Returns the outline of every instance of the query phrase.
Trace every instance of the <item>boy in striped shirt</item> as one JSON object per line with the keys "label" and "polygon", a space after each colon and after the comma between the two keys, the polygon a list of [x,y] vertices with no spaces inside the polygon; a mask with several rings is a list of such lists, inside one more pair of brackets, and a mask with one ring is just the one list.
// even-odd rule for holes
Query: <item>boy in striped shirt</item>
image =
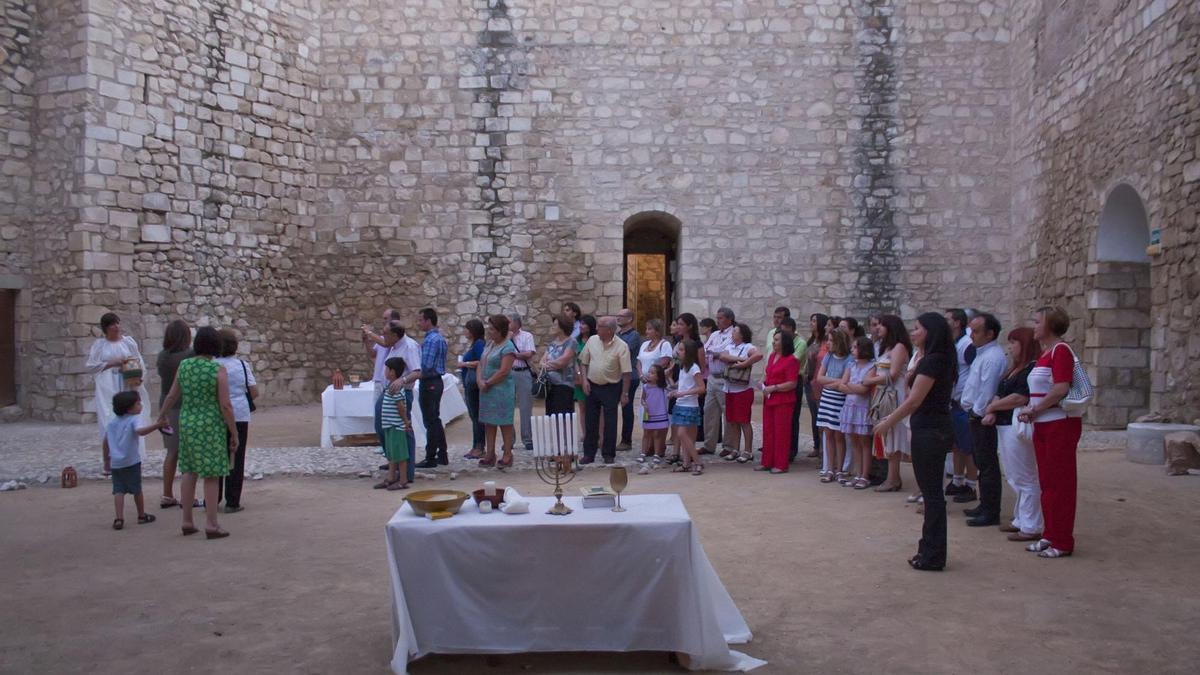
{"label": "boy in striped shirt", "polygon": [[[407,481],[407,468],[411,450],[408,446],[406,431],[411,426],[406,401],[402,391],[398,393],[392,393],[389,387],[384,389],[381,414],[381,425],[383,432],[382,444],[388,461],[388,473],[385,479],[373,487],[377,489],[385,489],[391,491],[407,489],[409,485]],[[391,357],[385,363],[385,373],[388,384],[397,379],[406,371],[406,363],[401,357]]]}

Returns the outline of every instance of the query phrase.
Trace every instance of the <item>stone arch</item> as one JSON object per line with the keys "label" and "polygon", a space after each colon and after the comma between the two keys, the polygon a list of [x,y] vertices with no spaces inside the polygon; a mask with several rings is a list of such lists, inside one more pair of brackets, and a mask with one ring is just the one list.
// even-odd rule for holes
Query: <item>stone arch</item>
{"label": "stone arch", "polygon": [[623,304],[634,311],[636,325],[640,331],[648,319],[657,318],[669,322],[678,306],[677,285],[679,245],[683,222],[666,210],[649,210],[639,212],[625,218],[623,225]]}
{"label": "stone arch", "polygon": [[1093,250],[1093,261],[1089,268],[1089,288],[1087,299],[1089,326],[1085,338],[1085,362],[1097,388],[1097,395],[1089,411],[1089,422],[1098,427],[1122,427],[1148,410],[1150,402],[1151,268],[1146,250],[1150,229],[1145,206],[1137,190],[1126,182],[1116,185],[1106,196],[1099,218]]}
{"label": "stone arch", "polygon": [[1146,251],[1150,238],[1150,230],[1146,213],[1142,200],[1136,189],[1126,183],[1120,183],[1108,194],[1101,214],[1097,233],[1095,257],[1097,261],[1126,262],[1144,263],[1150,261]]}

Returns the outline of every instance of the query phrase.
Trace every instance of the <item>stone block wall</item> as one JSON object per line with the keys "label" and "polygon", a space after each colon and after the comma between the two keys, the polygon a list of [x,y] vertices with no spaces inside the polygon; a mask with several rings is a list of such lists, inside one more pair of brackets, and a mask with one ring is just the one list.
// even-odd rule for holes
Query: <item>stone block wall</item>
{"label": "stone block wall", "polygon": [[[1142,362],[1138,352],[1124,351],[1146,339],[1131,332],[1140,320],[1149,328],[1149,408],[1190,420],[1200,414],[1200,342],[1194,327],[1200,307],[1200,235],[1197,225],[1200,208],[1200,67],[1200,5],[1182,0],[1017,3],[1013,5],[1012,82],[1012,139],[1014,272],[1017,316],[1027,317],[1036,306],[1052,303],[1066,306],[1074,323],[1066,338],[1080,351],[1105,392],[1092,422],[1119,426],[1146,407],[1134,402],[1146,371],[1126,370],[1126,360]],[[1114,285],[1108,265],[1097,259],[1098,223],[1108,195],[1121,183],[1134,187],[1144,204],[1150,228],[1161,230],[1163,254],[1151,257],[1148,286],[1139,274],[1125,274],[1126,283]],[[1136,304],[1125,304],[1121,295],[1136,297]]]}
{"label": "stone block wall", "polygon": [[[0,290],[17,289],[17,329],[18,349],[27,351],[29,311],[28,279],[30,271],[31,242],[29,227],[33,188],[34,74],[32,67],[37,9],[32,0],[0,0]],[[16,372],[18,405],[28,398],[24,386],[25,374]],[[25,368],[23,358],[18,358],[18,368]]]}
{"label": "stone block wall", "polygon": [[29,77],[22,73],[33,99],[31,183],[23,223],[2,226],[4,263],[28,250],[28,297],[35,297],[23,319],[24,406],[36,417],[77,420],[91,417],[91,379],[82,368],[102,312],[117,311],[127,332],[137,339],[152,364],[166,322],[180,316],[195,324],[232,325],[243,332],[243,351],[270,384],[271,400],[310,400],[322,345],[309,337],[316,312],[296,290],[308,273],[293,261],[304,252],[311,225],[313,135],[317,98],[315,0],[251,3],[222,0],[92,0],[87,3],[41,0],[24,13],[36,18]]}
{"label": "stone block wall", "polygon": [[[404,269],[404,284],[331,268],[330,288],[345,289],[342,306],[372,317],[388,297],[409,315],[425,303],[439,307],[453,324],[477,313],[517,309],[537,318],[530,329],[546,333],[545,315],[576,299],[589,312],[612,313],[623,303],[623,223],[646,211],[665,211],[681,221],[679,309],[705,315],[726,303],[753,326],[766,325],[773,306],[786,302],[799,311],[899,311],[909,318],[925,308],[955,304],[988,305],[1008,283],[1008,254],[1003,236],[1009,200],[1007,174],[998,166],[1007,149],[1007,40],[1005,3],[804,2],[787,4],[678,2],[562,3],[541,0],[403,1],[357,0],[323,6],[320,188],[330,195],[317,217],[318,249],[330,256],[389,257]],[[947,254],[980,272],[972,283],[942,263]],[[345,317],[339,325],[349,346],[357,318]]]}
{"label": "stone block wall", "polygon": [[[624,227],[646,212],[680,222],[675,310],[707,315],[726,304],[755,329],[767,327],[773,306],[858,315],[971,306],[994,310],[1011,327],[1042,302],[1062,302],[1078,321],[1069,336],[1101,379],[1112,379],[1115,417],[1139,411],[1132,392],[1145,386],[1128,351],[1149,341],[1151,406],[1178,411],[1196,404],[1200,343],[1192,334],[1200,283],[1195,270],[1198,155],[1197,8],[1184,0],[1047,1],[883,0],[559,2],[550,0],[0,0],[0,122],[0,275],[25,279],[22,351],[24,404],[36,417],[88,418],[90,379],[80,371],[100,313],[115,310],[152,360],[167,320],[236,326],[269,401],[313,401],[333,367],[366,372],[357,327],[391,305],[413,326],[418,308],[434,306],[452,343],[466,317],[519,310],[542,341],[549,332],[547,317],[570,299],[600,315],[623,305]],[[1165,246],[1138,288],[1110,288],[1095,259],[1096,222],[1106,194],[1120,182],[1136,187]],[[1133,332],[1125,302],[1151,307],[1149,334]]]}
{"label": "stone block wall", "polygon": [[144,340],[143,351],[153,359],[167,321],[181,316],[195,324],[232,326],[241,332],[242,352],[270,383],[269,401],[309,400],[322,344],[309,338],[316,313],[297,290],[308,276],[300,260],[311,238],[312,162],[315,158],[317,3],[304,0],[244,3],[225,0],[116,0],[90,3],[91,18],[100,29],[89,43],[88,77],[94,80],[84,160],[88,202],[102,208],[87,211],[79,233],[87,250],[104,249],[90,261],[94,268],[107,270],[102,292],[94,285],[88,309],[113,308],[128,319],[130,332]]}

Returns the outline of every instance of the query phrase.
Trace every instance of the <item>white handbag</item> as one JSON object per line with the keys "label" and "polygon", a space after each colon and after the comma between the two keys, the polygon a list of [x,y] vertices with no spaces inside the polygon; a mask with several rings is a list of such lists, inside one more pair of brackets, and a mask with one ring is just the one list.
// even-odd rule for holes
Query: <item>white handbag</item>
{"label": "white handbag", "polygon": [[1081,417],[1094,396],[1094,387],[1080,361],[1067,344],[1061,343],[1055,347],[1064,346],[1071,352],[1073,362],[1073,370],[1070,388],[1066,396],[1061,400],[1060,405],[1069,416],[1076,417]]}
{"label": "white handbag", "polygon": [[1016,419],[1016,411],[1014,411],[1014,420],[1013,424],[1016,435],[1021,442],[1032,443],[1033,439],[1033,423],[1025,422]]}

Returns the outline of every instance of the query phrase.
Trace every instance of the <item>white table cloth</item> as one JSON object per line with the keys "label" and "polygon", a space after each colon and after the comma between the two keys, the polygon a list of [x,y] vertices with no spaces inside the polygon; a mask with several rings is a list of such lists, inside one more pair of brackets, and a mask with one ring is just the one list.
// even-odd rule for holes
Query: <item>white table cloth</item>
{"label": "white table cloth", "polygon": [[624,514],[605,508],[583,509],[578,497],[563,499],[575,512],[564,517],[544,514],[554,501],[551,497],[531,497],[529,514],[480,513],[470,499],[454,517],[436,521],[416,516],[406,503],[387,523],[386,534],[393,601],[393,672],[405,674],[408,661],[432,653],[509,653],[571,651],[666,651],[679,653],[683,664],[692,669],[749,670],[766,663],[730,649],[727,645],[749,642],[752,633],[706,557],[691,520],[678,494],[623,496]]}
{"label": "white table cloth", "polygon": [[[324,448],[333,447],[333,438],[361,434],[374,434],[374,410],[376,395],[373,382],[365,382],[356,387],[348,385],[337,391],[329,384],[322,394],[322,421],[320,446]],[[447,372],[443,377],[444,389],[441,401],[440,415],[444,425],[467,412],[466,404],[459,386],[459,378]],[[426,433],[418,403],[419,381],[418,382],[410,415],[414,428],[416,446],[423,447],[426,441]]]}

